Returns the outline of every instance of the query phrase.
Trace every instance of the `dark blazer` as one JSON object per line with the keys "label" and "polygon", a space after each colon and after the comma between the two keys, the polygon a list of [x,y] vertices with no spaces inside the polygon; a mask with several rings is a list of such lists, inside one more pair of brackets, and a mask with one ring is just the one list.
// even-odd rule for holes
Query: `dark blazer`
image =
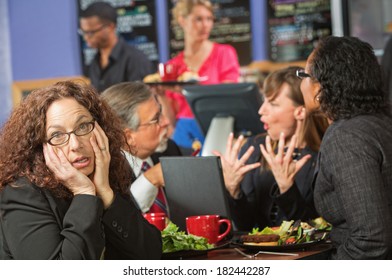
{"label": "dark blazer", "polygon": [[156,152],[151,155],[151,158],[154,164],[156,164],[160,162],[159,158],[163,156],[182,156],[182,154],[179,147],[178,146],[172,139],[168,139],[167,146],[166,150],[162,152]]}
{"label": "dark blazer", "polygon": [[333,226],[331,234],[331,239],[336,249],[331,258],[340,259],[380,259],[391,258],[392,242],[392,118],[384,116],[365,115],[335,122],[329,127],[324,136],[319,155],[319,169],[315,183],[315,205],[320,214]]}
{"label": "dark blazer", "polygon": [[115,259],[160,259],[162,250],[162,244],[160,232],[145,220],[130,199],[116,194],[112,205],[104,211],[101,199],[91,195],[77,195],[70,199],[59,199],[52,195],[49,191],[33,185],[27,179],[23,178],[16,181],[13,186],[9,185],[0,193],[0,259]]}
{"label": "dark blazer", "polygon": [[[239,199],[234,199],[228,194],[231,213],[234,222],[238,230],[248,231],[255,227],[263,228],[267,226],[273,226],[280,225],[283,220],[299,219],[306,220],[318,216],[313,204],[313,199],[312,180],[317,159],[317,153],[306,147],[301,151],[301,157],[308,154],[312,155],[311,159],[306,163],[296,176],[294,185],[285,194],[280,194],[273,175],[270,170],[266,170],[254,169],[246,174],[240,186],[241,190]],[[262,156],[259,145],[265,143],[265,135],[259,136],[249,138],[242,148],[240,154],[243,155],[250,146],[254,146],[254,151],[246,163],[249,164],[259,162]],[[277,214],[276,218],[272,219],[273,211]],[[272,209],[277,207],[277,212]]]}

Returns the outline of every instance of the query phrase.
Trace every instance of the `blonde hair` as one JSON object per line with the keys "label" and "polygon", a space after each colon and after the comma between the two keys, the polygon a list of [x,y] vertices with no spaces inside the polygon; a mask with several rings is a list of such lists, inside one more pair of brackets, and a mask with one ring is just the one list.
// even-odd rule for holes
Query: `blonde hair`
{"label": "blonde hair", "polygon": [[172,10],[173,21],[173,24],[178,24],[178,18],[181,17],[185,17],[191,14],[193,7],[196,6],[200,5],[206,8],[214,15],[214,11],[212,3],[208,0],[178,0]]}

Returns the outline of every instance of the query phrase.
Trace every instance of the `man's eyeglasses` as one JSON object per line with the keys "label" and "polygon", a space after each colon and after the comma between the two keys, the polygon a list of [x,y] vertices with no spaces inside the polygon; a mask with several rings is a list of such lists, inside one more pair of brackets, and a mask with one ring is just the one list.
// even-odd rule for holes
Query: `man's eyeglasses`
{"label": "man's eyeglasses", "polygon": [[106,27],[107,27],[107,24],[103,24],[102,26],[94,30],[89,31],[85,31],[79,28],[78,30],[78,34],[82,36],[92,37],[93,36],[98,32],[102,30]]}
{"label": "man's eyeglasses", "polygon": [[304,71],[306,70],[301,69],[297,69],[296,72],[296,76],[301,79],[307,78],[311,78],[311,74],[310,76],[309,74]]}
{"label": "man's eyeglasses", "polygon": [[153,119],[145,123],[139,125],[139,127],[144,126],[148,126],[157,124],[159,125],[161,123],[162,119],[162,108],[160,108],[160,110]]}
{"label": "man's eyeglasses", "polygon": [[57,132],[46,141],[52,146],[56,146],[64,144],[68,142],[72,133],[76,135],[77,136],[83,136],[88,134],[93,130],[95,126],[95,121],[90,121],[92,122],[85,122],[80,124],[75,130],[68,132]]}

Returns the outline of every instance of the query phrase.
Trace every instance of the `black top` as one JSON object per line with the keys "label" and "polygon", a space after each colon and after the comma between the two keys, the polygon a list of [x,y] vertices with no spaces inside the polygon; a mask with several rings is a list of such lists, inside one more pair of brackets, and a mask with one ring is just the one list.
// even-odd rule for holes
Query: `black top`
{"label": "black top", "polygon": [[[233,220],[238,230],[245,231],[249,231],[254,227],[261,229],[267,226],[279,226],[283,220],[299,219],[304,220],[317,217],[318,215],[314,208],[313,199],[312,181],[317,158],[317,153],[308,148],[298,151],[302,154],[299,157],[309,154],[313,155],[297,174],[295,180],[295,184],[285,193],[281,195],[272,173],[268,170],[261,171],[260,168],[255,169],[246,174],[241,184],[241,190],[239,199],[234,199],[229,195],[229,203]],[[240,154],[241,157],[250,146],[254,146],[255,149],[247,163],[248,164],[259,162],[262,156],[259,145],[265,143],[265,135],[258,136],[249,138],[242,148]],[[275,218],[272,217],[273,212],[277,212]]]}
{"label": "black top", "polygon": [[27,179],[23,178],[15,182],[12,186],[8,184],[0,194],[0,259],[17,259],[21,260],[32,259],[73,259],[77,260],[86,259],[160,259],[162,251],[161,233],[145,220],[130,198],[115,194],[114,200],[109,208],[104,211],[102,200],[96,196],[90,195],[76,195],[70,199],[61,199],[53,196],[49,191],[33,185]]}
{"label": "black top", "polygon": [[132,46],[126,43],[122,37],[119,37],[118,42],[111,52],[109,59],[109,64],[105,69],[101,69],[100,64],[100,54],[98,51],[88,68],[88,74],[92,84],[100,93],[112,85],[122,82],[131,81],[141,81],[147,75],[155,72],[151,63],[143,52]]}

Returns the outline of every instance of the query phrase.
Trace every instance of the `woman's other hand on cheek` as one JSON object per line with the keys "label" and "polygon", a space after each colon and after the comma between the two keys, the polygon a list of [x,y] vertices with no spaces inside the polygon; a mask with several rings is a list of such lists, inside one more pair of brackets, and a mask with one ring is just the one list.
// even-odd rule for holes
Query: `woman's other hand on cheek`
{"label": "woman's other hand on cheek", "polygon": [[43,151],[46,164],[53,173],[57,179],[75,195],[80,194],[84,194],[95,195],[95,189],[93,184],[89,178],[79,171],[73,167],[64,154],[62,150],[45,143],[43,146]]}
{"label": "woman's other hand on cheek", "polygon": [[90,142],[93,148],[95,156],[95,168],[94,173],[92,179],[94,183],[96,190],[97,194],[103,201],[105,209],[110,206],[113,200],[114,196],[113,190],[110,188],[109,177],[110,158],[109,142],[107,137],[105,133],[96,121],[93,133],[90,139]]}

